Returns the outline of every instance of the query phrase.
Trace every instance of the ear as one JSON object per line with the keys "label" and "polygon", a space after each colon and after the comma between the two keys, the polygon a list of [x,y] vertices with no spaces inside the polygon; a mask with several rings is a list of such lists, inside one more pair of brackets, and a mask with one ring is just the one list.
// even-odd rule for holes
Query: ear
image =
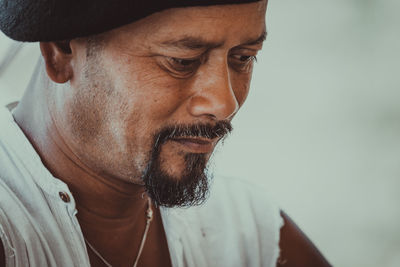
{"label": "ear", "polygon": [[58,42],[40,42],[40,49],[46,65],[46,70],[48,75],[51,80],[57,83],[64,83],[70,80],[73,76],[73,72],[71,63],[72,57],[72,51],[70,45],[70,41],[62,41]]}

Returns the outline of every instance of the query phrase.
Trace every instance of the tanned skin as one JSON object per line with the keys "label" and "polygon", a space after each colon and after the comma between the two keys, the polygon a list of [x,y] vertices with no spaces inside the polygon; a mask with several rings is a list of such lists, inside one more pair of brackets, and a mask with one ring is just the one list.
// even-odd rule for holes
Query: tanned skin
{"label": "tanned skin", "polygon": [[[13,113],[14,118],[33,146],[50,172],[68,185],[77,204],[77,218],[86,239],[114,266],[130,266],[135,259],[145,226],[144,216],[147,200],[142,198],[144,191],[141,177],[150,155],[153,133],[163,126],[176,124],[215,123],[222,120],[231,121],[245,101],[249,91],[254,59],[265,38],[265,24],[266,0],[250,4],[183,8],[166,10],[103,34],[98,45],[92,46],[89,39],[84,38],[61,42],[41,43],[40,47],[46,68],[46,73],[32,84]],[[171,266],[168,248],[159,210],[155,208],[155,214],[143,252],[138,266]],[[282,254],[295,267],[296,262],[323,263],[322,255],[315,253],[307,253],[314,249],[301,232],[286,219],[287,226],[282,229]],[[169,141],[162,145],[160,154],[163,170],[178,180],[185,168],[183,157],[185,153],[198,153],[195,143],[180,144]],[[93,267],[104,266],[102,261],[88,248],[90,261]],[[213,151],[212,147],[206,152],[209,157]],[[302,261],[298,257],[305,254],[306,260]],[[0,262],[4,262],[4,255],[0,254]],[[308,252],[296,254],[294,250]]]}
{"label": "tanned skin", "polygon": [[284,221],[284,225],[281,229],[281,236],[279,246],[280,244],[281,252],[277,264],[278,267],[325,267],[331,266],[328,262],[318,250],[315,246],[306,236],[300,229],[291,219],[285,212],[281,212],[281,216],[283,217]]}
{"label": "tanned skin", "polygon": [[0,266],[5,266],[5,253],[3,244],[1,240],[0,241]]}

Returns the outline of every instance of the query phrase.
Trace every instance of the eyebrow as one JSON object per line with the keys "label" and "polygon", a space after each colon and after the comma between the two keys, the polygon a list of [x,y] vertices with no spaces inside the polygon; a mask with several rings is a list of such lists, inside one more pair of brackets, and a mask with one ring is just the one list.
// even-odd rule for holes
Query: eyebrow
{"label": "eyebrow", "polygon": [[175,47],[179,48],[195,50],[205,48],[211,49],[209,48],[215,48],[219,47],[223,45],[223,43],[214,42],[210,42],[202,38],[190,36],[184,36],[184,37],[178,40],[168,40],[161,43],[162,45],[167,46]]}
{"label": "eyebrow", "polygon": [[257,45],[261,44],[266,40],[267,36],[267,32],[265,29],[260,36],[254,40],[255,39],[251,39],[247,40],[242,44],[240,45]]}
{"label": "eyebrow", "polygon": [[[162,42],[161,45],[166,46],[175,47],[185,49],[195,50],[202,49],[206,48],[207,49],[217,48],[223,45],[223,42],[212,42],[205,40],[202,38],[190,36],[185,36],[182,38],[177,40],[173,40],[173,39]],[[257,45],[261,44],[265,41],[267,36],[267,32],[264,30],[260,36],[255,39],[250,39],[246,40],[241,44],[238,46],[249,45]]]}

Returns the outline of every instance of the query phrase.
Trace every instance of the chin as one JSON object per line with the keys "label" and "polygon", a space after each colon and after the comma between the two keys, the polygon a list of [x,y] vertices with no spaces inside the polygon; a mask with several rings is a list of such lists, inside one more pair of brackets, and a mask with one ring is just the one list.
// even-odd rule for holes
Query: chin
{"label": "chin", "polygon": [[163,163],[156,159],[150,162],[146,172],[142,178],[145,185],[146,190],[149,195],[157,205],[168,207],[184,207],[196,205],[199,205],[204,202],[208,195],[209,184],[212,176],[208,173],[207,166],[207,156],[204,154],[189,154],[184,155],[184,166],[178,169],[184,169],[175,174],[165,171],[162,167]]}

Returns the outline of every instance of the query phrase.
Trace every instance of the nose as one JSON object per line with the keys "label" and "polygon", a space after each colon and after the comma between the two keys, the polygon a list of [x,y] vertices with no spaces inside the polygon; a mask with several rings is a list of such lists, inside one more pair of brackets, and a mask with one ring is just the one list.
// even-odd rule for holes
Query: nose
{"label": "nose", "polygon": [[239,110],[239,104],[232,86],[228,66],[224,64],[217,71],[215,67],[210,71],[205,71],[197,76],[195,84],[195,93],[189,100],[187,108],[190,114],[195,117],[209,117],[215,120],[224,120],[229,119]]}

